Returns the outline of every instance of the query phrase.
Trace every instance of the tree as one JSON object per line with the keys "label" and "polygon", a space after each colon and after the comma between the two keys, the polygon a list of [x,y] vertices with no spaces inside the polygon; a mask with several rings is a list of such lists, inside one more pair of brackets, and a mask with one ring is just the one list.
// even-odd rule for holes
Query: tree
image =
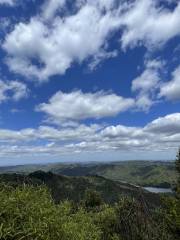
{"label": "tree", "polygon": [[85,193],[84,202],[85,207],[87,208],[91,208],[100,206],[103,202],[103,201],[100,194],[96,191],[89,189],[87,189]]}
{"label": "tree", "polygon": [[179,149],[176,156],[176,169],[180,176],[180,147]]}
{"label": "tree", "polygon": [[175,162],[176,168],[178,175],[177,185],[176,190],[178,195],[180,195],[180,147],[179,149],[176,156],[176,161]]}

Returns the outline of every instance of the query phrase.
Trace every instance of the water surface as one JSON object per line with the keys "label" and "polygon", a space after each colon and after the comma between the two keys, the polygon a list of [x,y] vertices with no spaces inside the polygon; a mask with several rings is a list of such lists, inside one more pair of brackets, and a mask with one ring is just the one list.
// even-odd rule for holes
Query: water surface
{"label": "water surface", "polygon": [[152,187],[144,187],[144,189],[150,192],[157,193],[172,193],[172,189],[170,188],[166,188]]}

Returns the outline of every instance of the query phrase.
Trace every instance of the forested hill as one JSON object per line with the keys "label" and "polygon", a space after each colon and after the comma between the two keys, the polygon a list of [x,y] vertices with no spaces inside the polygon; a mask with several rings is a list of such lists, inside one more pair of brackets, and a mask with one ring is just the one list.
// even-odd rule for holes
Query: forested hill
{"label": "forested hill", "polygon": [[177,174],[175,170],[174,162],[152,161],[120,161],[122,162],[106,163],[68,164],[56,163],[58,164],[34,165],[26,165],[18,166],[0,167],[0,173],[23,173],[27,174],[31,172],[38,171],[36,170],[50,171],[54,173],[59,174],[70,176],[80,176],[95,175],[102,176],[109,179],[119,181],[124,181],[133,184],[143,186],[149,186],[168,187],[173,186],[177,179]]}
{"label": "forested hill", "polygon": [[85,193],[87,189],[93,191],[95,191],[99,193],[104,202],[111,204],[117,202],[123,196],[129,196],[134,198],[138,200],[138,199],[143,198],[149,205],[154,206],[158,206],[160,203],[160,198],[157,194],[151,193],[133,185],[115,181],[98,176],[73,177],[64,176],[56,174],[49,172],[38,171],[32,173],[28,175],[19,174],[13,173],[15,174],[0,174],[0,182],[7,183],[12,186],[16,187],[23,184],[33,185],[34,186],[41,185],[45,185],[49,188],[53,198],[55,202],[59,202],[65,200],[71,200],[77,203],[81,201],[84,197]]}

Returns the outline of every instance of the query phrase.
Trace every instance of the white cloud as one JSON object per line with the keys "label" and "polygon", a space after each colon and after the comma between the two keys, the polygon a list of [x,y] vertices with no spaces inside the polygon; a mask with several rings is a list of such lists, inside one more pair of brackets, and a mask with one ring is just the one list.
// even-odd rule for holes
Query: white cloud
{"label": "white cloud", "polygon": [[161,133],[168,136],[169,135],[180,134],[180,113],[173,113],[173,114],[166,115],[168,116],[158,118],[150,123],[145,127],[145,131],[156,133],[158,134]]}
{"label": "white cloud", "polygon": [[96,133],[102,129],[103,127],[103,126],[95,124],[93,124],[89,126],[81,124],[82,125],[78,125],[75,127],[66,127],[59,129],[53,128],[55,127],[44,126],[40,126],[38,130],[37,128],[36,135],[36,137],[39,138],[43,139],[47,139],[50,141],[76,141],[91,140],[96,138]]}
{"label": "white cloud", "polygon": [[28,91],[27,86],[23,83],[16,81],[4,81],[0,80],[0,103],[1,103],[10,99],[16,101],[20,100],[22,98],[26,97],[28,93]]}
{"label": "white cloud", "polygon": [[68,121],[77,121],[86,119],[91,118],[99,119],[105,117],[115,116],[119,113],[127,110],[134,106],[134,100],[129,98],[124,98],[113,93],[107,93],[102,91],[94,93],[84,93],[80,91],[76,91],[69,93],[64,93],[60,91],[50,98],[49,103],[43,103],[38,106],[36,110],[46,113],[54,122],[61,123]]}
{"label": "white cloud", "polygon": [[172,10],[166,8],[162,4],[160,8],[156,2],[152,0],[129,1],[119,4],[114,0],[99,1],[95,0],[78,0],[74,2],[73,13],[66,9],[60,14],[57,13],[66,5],[66,0],[46,0],[42,7],[42,12],[35,16],[31,17],[30,21],[16,24],[14,30],[7,35],[4,42],[3,47],[7,53],[8,57],[6,61],[10,69],[15,72],[24,75],[29,79],[36,78],[40,81],[45,81],[50,77],[58,74],[62,75],[71,67],[73,63],[81,64],[83,61],[92,59],[93,63],[89,65],[93,69],[96,64],[103,60],[117,55],[117,48],[112,52],[108,50],[109,44],[112,34],[120,30],[122,34],[120,38],[123,48],[136,46],[139,42],[149,48],[160,46],[165,43],[170,39],[180,34],[180,3]]}
{"label": "white cloud", "polygon": [[106,60],[110,58],[114,58],[118,56],[118,51],[114,50],[115,51],[107,52],[102,50],[102,51],[93,56],[92,60],[89,64],[89,69],[91,70],[95,70],[99,64]]}
{"label": "white cloud", "polygon": [[174,10],[171,10],[162,6],[158,6],[159,1],[149,0],[135,0],[131,5],[126,13],[122,17],[122,19],[125,29],[121,39],[123,49],[129,46],[133,47],[139,44],[145,45],[147,47],[158,47],[166,42],[170,39],[180,34],[180,3],[178,3]]}
{"label": "white cloud", "polygon": [[159,77],[158,73],[156,69],[147,68],[140,76],[133,80],[132,85],[132,90],[135,91],[140,90],[144,92],[148,92],[149,91],[156,86],[156,85],[159,81]]}
{"label": "white cloud", "polygon": [[136,103],[138,108],[144,110],[149,110],[149,109],[154,103],[156,96],[156,91],[159,89],[160,85],[161,78],[160,77],[160,71],[161,71],[164,64],[162,61],[154,60],[150,60],[152,61],[147,61],[145,64],[145,69],[140,76],[139,76],[132,81],[132,86],[131,88],[133,92],[138,92],[138,94],[136,98]]}
{"label": "white cloud", "polygon": [[148,112],[150,108],[151,108],[154,103],[154,102],[150,97],[148,94],[139,94],[136,99],[136,103],[137,109],[136,109],[137,111],[142,110],[146,112]]}
{"label": "white cloud", "polygon": [[1,144],[2,142],[6,143],[6,142],[10,143],[11,142],[26,141],[33,140],[33,139],[35,135],[35,130],[33,129],[23,129],[19,131],[10,130],[6,129],[0,129],[0,140]]}
{"label": "white cloud", "polygon": [[80,125],[76,127],[61,128],[57,128],[46,126],[41,126],[37,129],[23,129],[18,131],[14,131],[6,129],[0,129],[0,157],[5,156],[11,157],[15,155],[24,156],[31,156],[41,157],[45,155],[50,156],[66,154],[71,155],[77,153],[87,152],[92,153],[98,152],[121,151],[131,152],[132,156],[134,152],[139,153],[137,152],[157,151],[167,153],[170,151],[175,152],[179,145],[180,139],[180,113],[175,113],[154,120],[145,126],[143,127],[128,126],[122,125],[110,126],[92,125],[88,126],[84,125]]}
{"label": "white cloud", "polygon": [[171,80],[168,82],[164,84],[163,83],[160,90],[160,94],[161,98],[163,96],[170,100],[180,100],[180,66],[178,66],[174,71],[172,74],[172,80]]}
{"label": "white cloud", "polygon": [[106,127],[102,132],[101,131],[102,137],[114,138],[118,137],[125,138],[129,137],[128,138],[132,137],[135,132],[137,132],[141,131],[141,128],[133,127],[129,127],[121,125],[116,125],[118,126],[110,126]]}
{"label": "white cloud", "polygon": [[180,139],[180,113],[175,113],[156,119],[143,127],[129,127],[121,125],[109,126],[101,131],[100,135],[103,143],[111,149],[112,146],[118,149],[127,149],[132,151],[130,152],[137,151],[148,151],[146,150],[155,151],[167,151],[171,149],[177,149],[179,145]]}
{"label": "white cloud", "polygon": [[95,124],[89,125],[91,126],[83,125],[84,124],[74,127],[70,127],[60,128],[60,129],[52,127],[46,125],[40,127],[36,129],[30,128],[24,129],[17,131],[5,129],[0,129],[0,142],[8,143],[13,142],[11,143],[18,142],[30,142],[35,141],[39,139],[44,140],[57,142],[70,141],[79,141],[96,139],[96,133],[101,130],[103,126]]}
{"label": "white cloud", "polygon": [[[7,52],[9,56],[7,60],[7,63],[11,70],[30,78],[35,77],[41,80],[47,80],[50,76],[58,74],[64,74],[68,68],[70,68],[73,62],[80,63],[86,59],[95,55],[97,55],[106,48],[106,41],[110,34],[119,26],[119,21],[115,12],[108,12],[104,15],[97,7],[92,4],[84,4],[74,15],[70,15],[63,18],[58,17],[54,18],[50,27],[45,24],[42,18],[36,17],[31,19],[29,23],[20,23],[16,25],[14,30],[6,37],[3,47]],[[37,60],[40,66],[33,64],[33,60]]]}

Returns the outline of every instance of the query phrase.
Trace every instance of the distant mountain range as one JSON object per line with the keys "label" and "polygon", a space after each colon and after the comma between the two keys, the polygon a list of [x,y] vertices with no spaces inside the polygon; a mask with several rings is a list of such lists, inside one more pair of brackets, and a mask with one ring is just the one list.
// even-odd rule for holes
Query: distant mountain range
{"label": "distant mountain range", "polygon": [[68,164],[62,163],[39,165],[22,165],[16,166],[0,167],[0,173],[19,173],[28,174],[35,171],[41,170],[45,172],[49,171],[53,173],[58,174],[69,176],[82,176],[95,175],[104,177],[108,179],[117,181],[130,183],[135,185],[144,186],[167,187],[171,187],[176,182],[177,176],[175,169],[174,162],[152,161],[119,161],[121,162],[101,163],[88,163],[84,164],[80,163]]}

